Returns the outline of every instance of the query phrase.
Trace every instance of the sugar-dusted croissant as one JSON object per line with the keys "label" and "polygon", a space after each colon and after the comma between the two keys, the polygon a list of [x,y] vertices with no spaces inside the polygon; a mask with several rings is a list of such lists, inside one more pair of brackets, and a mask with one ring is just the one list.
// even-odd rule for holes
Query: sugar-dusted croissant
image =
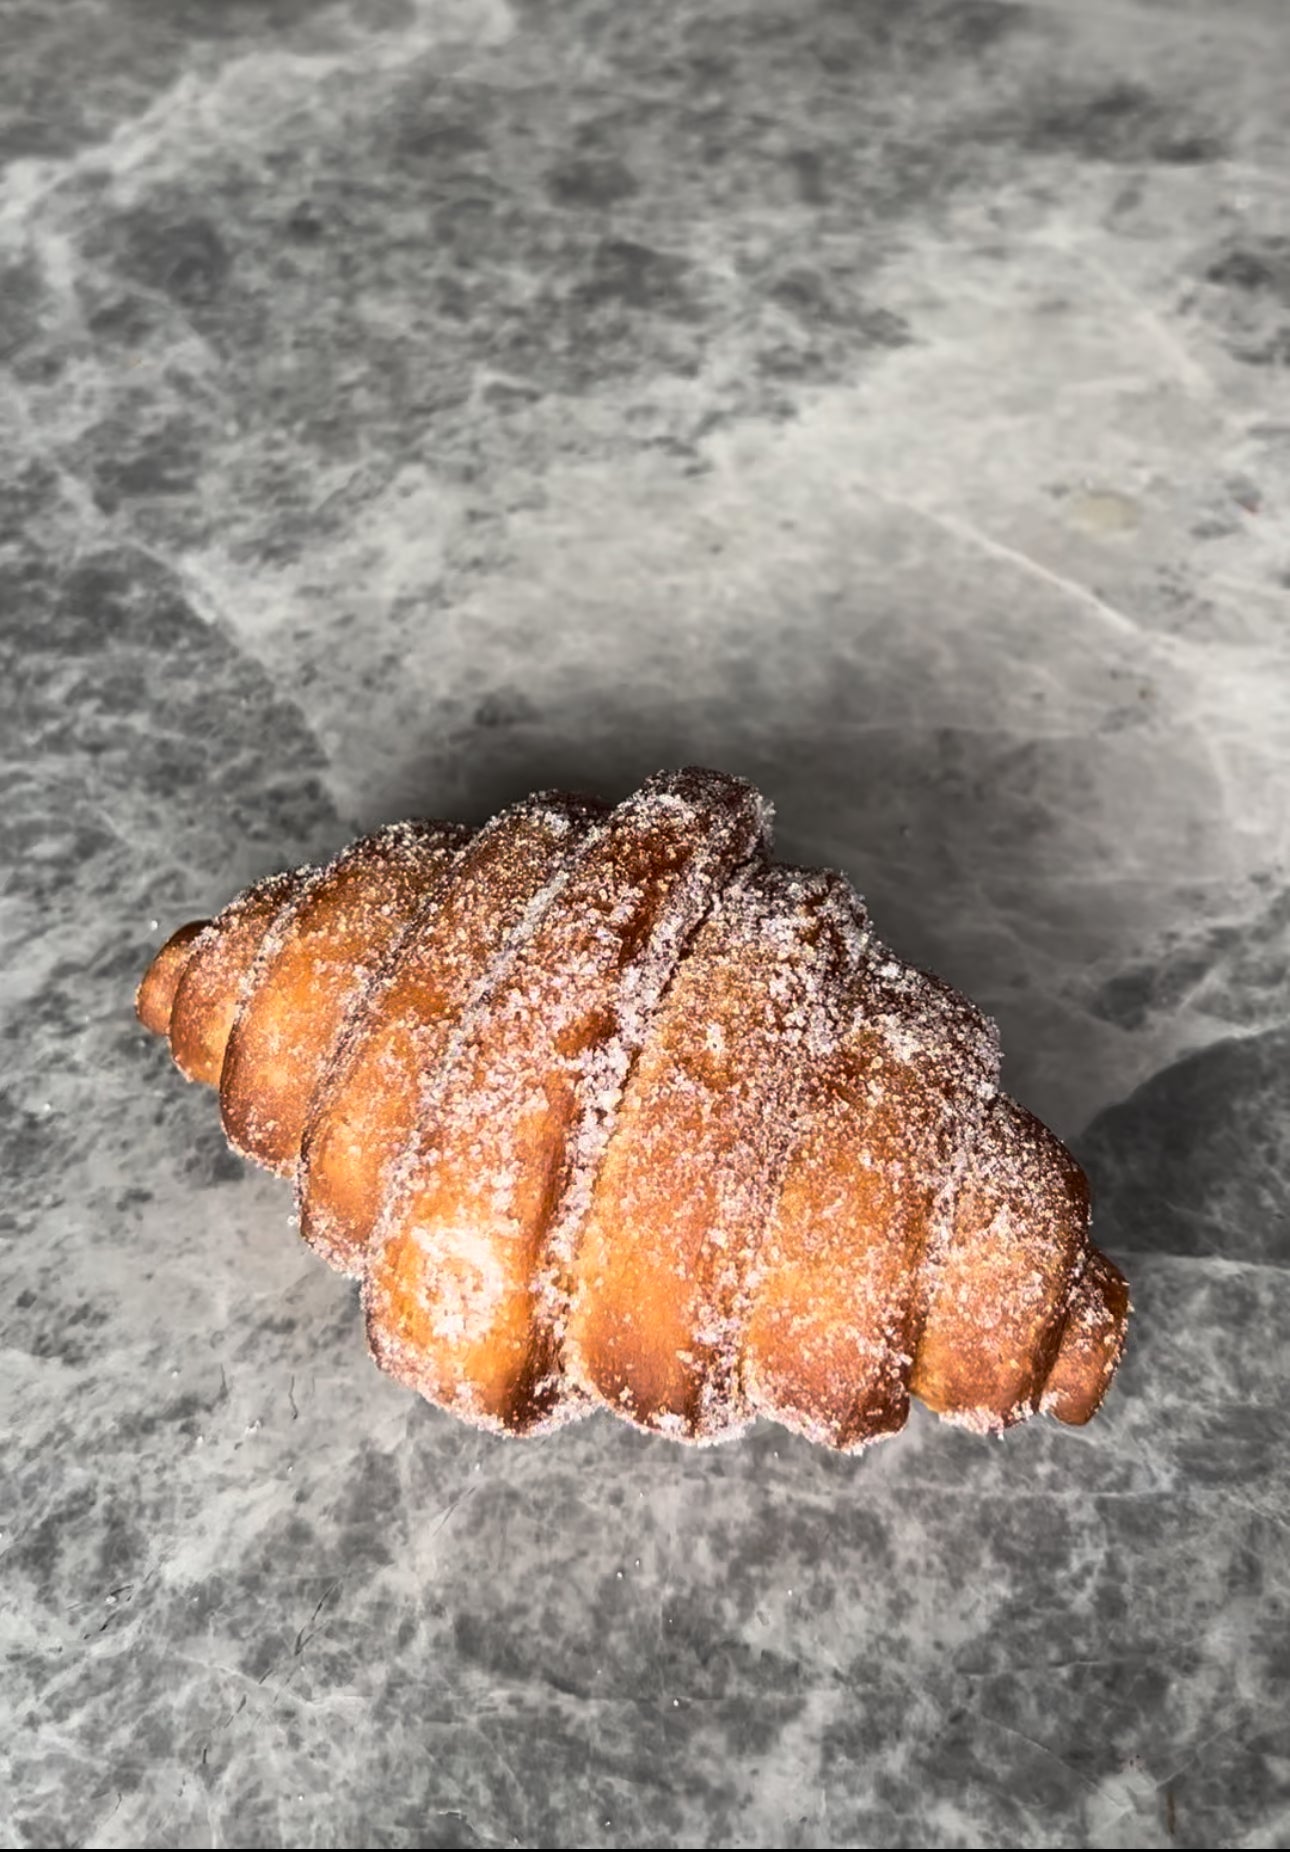
{"label": "sugar-dusted croissant", "polygon": [[550,792],[522,802],[476,833],[443,823],[399,824],[357,843],[328,865],[264,880],[210,921],[183,926],[159,951],[137,995],[140,1020],[167,1037],[184,1074],[219,1086],[224,1127],[237,1150],[296,1180],[303,1236],[334,1265],[361,1278],[371,1347],[382,1366],[441,1406],[490,1428],[529,1434],[598,1406],[682,1440],[719,1441],[762,1414],[832,1447],[851,1449],[903,1426],[912,1393],[940,1415],[980,1431],[999,1431],[1041,1408],[1072,1424],[1092,1416],[1120,1359],[1129,1307],[1124,1278],[1089,1242],[1086,1181],[1054,1136],[1000,1091],[994,1030],[961,994],[896,959],[870,932],[863,907],[843,878],[770,863],[765,802],[743,781],[694,769],[656,776],[618,808]]}

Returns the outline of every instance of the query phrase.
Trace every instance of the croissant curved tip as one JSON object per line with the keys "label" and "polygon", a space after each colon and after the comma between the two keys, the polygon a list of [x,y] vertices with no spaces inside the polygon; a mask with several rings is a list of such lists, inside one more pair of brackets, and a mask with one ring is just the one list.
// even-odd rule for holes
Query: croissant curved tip
{"label": "croissant curved tip", "polygon": [[1091,1420],[1101,1404],[1117,1370],[1125,1345],[1131,1308],[1127,1281],[1113,1262],[1098,1249],[1090,1247],[1088,1262],[1073,1297],[1058,1352],[1044,1389],[1040,1408],[1066,1425],[1081,1426]]}
{"label": "croissant curved tip", "polygon": [[153,1034],[168,1035],[174,998],[195,940],[208,924],[207,920],[193,920],[180,927],[163,945],[153,958],[136,992],[135,1007],[138,1020]]}

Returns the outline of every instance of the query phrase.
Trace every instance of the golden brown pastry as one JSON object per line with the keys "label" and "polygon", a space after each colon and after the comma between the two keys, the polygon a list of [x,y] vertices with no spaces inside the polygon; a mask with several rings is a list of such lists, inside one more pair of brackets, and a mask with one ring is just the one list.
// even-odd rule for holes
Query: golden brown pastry
{"label": "golden brown pastry", "polygon": [[958,992],[897,960],[871,933],[863,907],[842,876],[772,865],[765,802],[743,781],[695,768],[655,777],[618,808],[550,792],[516,805],[475,834],[441,822],[395,825],[354,845],[329,865],[262,881],[211,920],[182,927],[159,951],[138,992],[137,1011],[189,1077],[218,1085],[225,1132],[237,1150],[296,1180],[303,1236],[333,1264],[362,1280],[370,1343],[380,1365],[454,1414],[509,1434],[540,1432],[599,1405],[636,1424],[691,1442],[722,1440],[762,1414],[834,1448],[853,1449],[904,1426],[911,1397],[976,1432],[999,1432],[1042,1408],[1071,1424],[1090,1419],[1120,1360],[1129,1308],[1124,1278],[1088,1240],[1088,1193],[1080,1168],[1044,1127],[1000,1092],[994,1029]]}

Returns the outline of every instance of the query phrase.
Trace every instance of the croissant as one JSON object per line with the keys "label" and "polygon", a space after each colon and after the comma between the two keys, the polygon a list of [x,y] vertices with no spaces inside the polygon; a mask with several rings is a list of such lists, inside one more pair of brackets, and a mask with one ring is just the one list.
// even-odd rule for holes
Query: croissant
{"label": "croissant", "polygon": [[157,953],[138,991],[137,1010],[188,1078],[218,1086],[224,1129],[235,1150],[295,1180],[302,1236],[334,1266],[361,1279],[369,1340],[379,1365],[444,1409],[513,1435],[540,1432],[597,1407],[681,1440],[717,1442],[763,1415],[835,1449],[854,1449],[904,1426],[912,1394],[945,1419],[996,1433],[1042,1409],[1077,1425],[1095,1413],[1121,1356],[1130,1304],[1124,1277],[1088,1240],[1088,1187],[1074,1159],[1040,1123],[998,1090],[999,1051],[993,1026],[950,986],[901,962],[872,934],[863,905],[841,875],[772,864],[766,803],[747,783],[708,770],[658,774],[618,808],[559,793],[538,793],[474,832],[443,822],[398,823],[352,845],[327,866],[274,876],[245,891],[211,921],[183,925]]}

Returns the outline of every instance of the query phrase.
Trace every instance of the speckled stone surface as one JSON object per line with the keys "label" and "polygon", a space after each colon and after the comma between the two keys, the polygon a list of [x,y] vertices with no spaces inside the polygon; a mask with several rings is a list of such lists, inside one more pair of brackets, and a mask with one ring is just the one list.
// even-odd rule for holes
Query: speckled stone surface
{"label": "speckled stone surface", "polygon": [[[1290,1834],[1290,841],[1290,11],[1282,1],[640,0],[628,7],[533,0],[6,0],[0,12],[0,701],[4,747],[0,1278],[0,1841],[7,1845],[1283,1845]],[[1073,1141],[1093,1176],[1097,1237],[1130,1271],[1138,1310],[1131,1352],[1103,1416],[1081,1433],[1038,1422],[999,1445],[924,1421],[865,1458],[834,1458],[771,1430],[698,1454],[597,1419],[524,1447],[480,1437],[415,1401],[367,1363],[353,1291],[300,1248],[286,1188],[226,1154],[210,1095],[186,1087],[130,1015],[133,984],[162,935],[255,877],[409,811],[473,819],[546,782],[622,794],[651,769],[689,760],[746,773],[776,799],[783,855],[847,868],[891,942],[971,992],[1001,1023],[1007,1087]]]}

